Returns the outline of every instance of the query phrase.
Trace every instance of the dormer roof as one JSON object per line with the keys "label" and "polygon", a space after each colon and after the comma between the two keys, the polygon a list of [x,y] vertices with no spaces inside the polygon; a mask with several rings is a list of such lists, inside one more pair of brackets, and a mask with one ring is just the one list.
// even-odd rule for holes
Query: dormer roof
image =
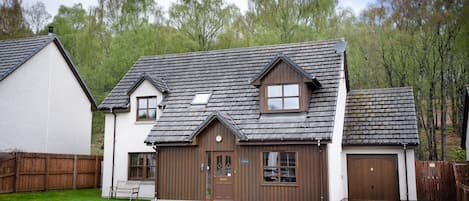
{"label": "dormer roof", "polygon": [[276,67],[278,63],[282,61],[286,63],[295,70],[295,71],[304,76],[306,82],[311,83],[315,88],[319,88],[321,85],[317,79],[298,65],[287,56],[281,52],[276,55],[257,75],[251,80],[251,84],[257,86],[261,85],[261,81],[272,69]]}
{"label": "dormer roof", "polygon": [[133,93],[138,87],[142,83],[146,80],[150,82],[156,89],[162,93],[165,93],[169,92],[169,88],[167,86],[166,82],[161,78],[155,75],[154,75],[147,73],[143,73],[139,76],[141,77],[133,83],[130,87],[127,92],[127,95],[129,95]]}

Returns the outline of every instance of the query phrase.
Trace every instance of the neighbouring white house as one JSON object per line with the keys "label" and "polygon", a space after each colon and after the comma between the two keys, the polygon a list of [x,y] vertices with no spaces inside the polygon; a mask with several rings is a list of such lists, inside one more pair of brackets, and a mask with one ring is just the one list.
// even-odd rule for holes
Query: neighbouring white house
{"label": "neighbouring white house", "polygon": [[92,119],[92,110],[96,109],[95,101],[69,56],[58,38],[53,34],[42,36],[0,41],[0,152],[10,152],[14,151],[71,154],[90,154]]}
{"label": "neighbouring white house", "polygon": [[105,113],[105,130],[102,196],[107,197],[111,188],[121,181],[141,181],[139,197],[154,198],[160,200],[241,200],[245,201],[306,200],[417,200],[414,161],[414,150],[419,142],[416,113],[412,88],[398,88],[349,90],[345,41],[341,39],[222,50],[141,57],[97,108]]}
{"label": "neighbouring white house", "polygon": [[467,85],[465,89],[464,96],[464,103],[462,127],[462,136],[463,144],[465,141],[466,157],[466,161],[469,161],[469,85]]}

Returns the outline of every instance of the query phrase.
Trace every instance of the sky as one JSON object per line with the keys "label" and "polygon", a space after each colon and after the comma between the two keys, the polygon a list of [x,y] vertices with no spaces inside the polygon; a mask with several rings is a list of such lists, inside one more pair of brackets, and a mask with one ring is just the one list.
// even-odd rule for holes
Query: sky
{"label": "sky", "polygon": [[[57,13],[60,5],[71,6],[77,3],[82,3],[83,7],[87,9],[91,6],[97,6],[97,0],[23,0],[23,7],[29,7],[39,1],[41,1],[45,4],[47,12],[51,14],[51,16],[55,16]],[[351,8],[357,16],[364,9],[365,9],[368,4],[373,2],[377,0],[339,0],[338,8]],[[248,8],[248,0],[224,0],[229,3],[232,3],[238,6],[242,13],[249,9]],[[158,5],[162,6],[164,11],[167,11],[171,4],[178,0],[156,0]],[[49,20],[52,21],[52,18]]]}

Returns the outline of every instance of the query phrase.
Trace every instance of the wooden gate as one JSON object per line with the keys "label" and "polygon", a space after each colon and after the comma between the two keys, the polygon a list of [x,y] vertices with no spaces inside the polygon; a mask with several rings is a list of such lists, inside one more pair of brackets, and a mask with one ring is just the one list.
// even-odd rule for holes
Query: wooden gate
{"label": "wooden gate", "polygon": [[454,175],[453,170],[452,161],[415,161],[416,175],[417,194],[418,200],[427,201],[449,201],[456,200],[456,189]]}

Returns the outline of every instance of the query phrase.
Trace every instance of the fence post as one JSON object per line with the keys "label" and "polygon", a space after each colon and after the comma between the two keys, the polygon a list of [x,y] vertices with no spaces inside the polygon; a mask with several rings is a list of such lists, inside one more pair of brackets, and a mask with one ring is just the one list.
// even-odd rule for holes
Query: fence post
{"label": "fence post", "polygon": [[73,189],[76,189],[77,175],[77,155],[74,155],[74,159],[73,172]]}
{"label": "fence post", "polygon": [[48,188],[48,184],[49,170],[49,166],[50,156],[48,155],[46,155],[45,162],[45,171],[44,186],[45,190],[49,190]]}
{"label": "fence post", "polygon": [[94,188],[97,188],[98,180],[98,157],[96,154],[95,159],[95,168],[94,172],[95,170],[94,175]]}
{"label": "fence post", "polygon": [[20,170],[20,166],[21,154],[18,152],[16,152],[15,155],[15,167],[16,165],[15,170],[16,168],[15,173],[15,181],[14,192],[18,192],[19,184],[18,180],[19,182]]}

